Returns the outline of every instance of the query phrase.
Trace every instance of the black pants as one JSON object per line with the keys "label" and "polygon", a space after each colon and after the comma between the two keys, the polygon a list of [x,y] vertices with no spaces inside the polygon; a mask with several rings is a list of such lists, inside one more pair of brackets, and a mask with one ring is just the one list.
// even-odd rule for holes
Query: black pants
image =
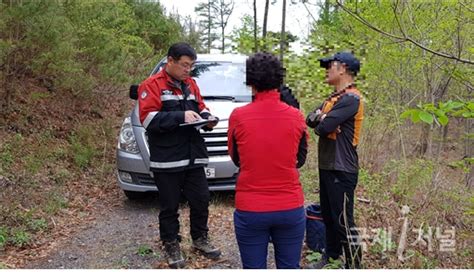
{"label": "black pants", "polygon": [[343,249],[346,257],[346,268],[360,268],[362,251],[358,233],[355,226],[353,214],[354,206],[354,191],[356,187],[358,179],[358,173],[351,173],[340,171],[332,171],[319,169],[320,177],[320,196],[322,216],[326,227],[326,255],[331,258],[336,259],[341,255]]}
{"label": "black pants", "polygon": [[159,215],[160,239],[164,242],[168,242],[176,240],[180,240],[179,231],[179,214],[178,212],[180,197],[182,193],[190,205],[190,225],[191,236],[193,240],[197,239],[203,235],[207,235],[208,229],[207,223],[208,221],[208,207],[210,197],[207,180],[202,166],[198,168],[190,169],[179,172],[154,172],[154,179],[159,191],[159,195],[160,211]]}

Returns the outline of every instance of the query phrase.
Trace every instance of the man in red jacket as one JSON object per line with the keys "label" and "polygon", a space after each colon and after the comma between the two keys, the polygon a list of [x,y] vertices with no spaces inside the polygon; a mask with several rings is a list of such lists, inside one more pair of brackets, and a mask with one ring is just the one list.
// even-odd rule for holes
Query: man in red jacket
{"label": "man in red jacket", "polygon": [[[193,126],[180,126],[180,124],[189,123],[203,119],[217,120],[209,111],[204,103],[196,82],[189,76],[196,59],[196,54],[193,48],[185,43],[176,43],[169,48],[166,66],[159,72],[144,81],[139,88],[139,117],[147,132],[150,152],[150,169],[154,174],[154,179],[159,191],[160,212],[159,216],[160,228],[160,237],[164,245],[170,267],[175,268],[185,267],[185,261],[180,249],[179,222],[178,206],[181,194],[185,196],[190,206],[191,235],[193,240],[192,246],[203,253],[207,257],[214,259],[220,257],[220,251],[210,244],[208,237],[208,208],[210,196],[206,177],[204,171],[204,167],[208,162],[207,150],[201,135]],[[209,124],[207,129],[212,129],[218,121]]]}
{"label": "man in red jacket", "polygon": [[268,244],[271,238],[275,249],[276,268],[298,268],[300,259],[305,227],[304,198],[298,170],[305,162],[307,150],[307,132],[304,118],[299,110],[281,101],[278,89],[283,81],[284,70],[278,58],[268,53],[257,53],[247,59],[246,66],[247,79],[246,84],[251,86],[256,98],[252,103],[234,110],[229,118],[228,143],[229,153],[234,163],[241,168],[237,182],[234,218],[235,230],[241,256],[243,268],[262,269],[266,268],[267,252]]}

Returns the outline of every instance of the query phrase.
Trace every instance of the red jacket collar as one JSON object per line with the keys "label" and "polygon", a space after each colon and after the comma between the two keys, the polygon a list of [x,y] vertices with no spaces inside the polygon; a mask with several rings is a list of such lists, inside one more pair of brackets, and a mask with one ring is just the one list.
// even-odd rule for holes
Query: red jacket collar
{"label": "red jacket collar", "polygon": [[270,90],[261,92],[257,92],[255,95],[255,101],[261,101],[276,100],[280,101],[280,93],[276,90],[278,89],[274,89]]}
{"label": "red jacket collar", "polygon": [[[168,73],[166,70],[166,63],[165,65],[161,71],[157,74],[157,78],[161,78],[165,79],[167,83],[171,86],[180,86],[180,82],[181,83],[179,80],[175,79],[170,75]],[[188,77],[188,78],[184,80],[184,82],[186,85],[190,85],[190,83],[191,77]]]}

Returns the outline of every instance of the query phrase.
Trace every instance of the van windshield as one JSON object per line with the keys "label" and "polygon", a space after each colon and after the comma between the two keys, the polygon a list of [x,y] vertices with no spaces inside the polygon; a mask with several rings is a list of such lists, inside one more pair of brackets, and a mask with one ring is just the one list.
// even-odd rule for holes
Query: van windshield
{"label": "van windshield", "polygon": [[[200,89],[202,96],[206,99],[220,99],[247,102],[251,102],[251,88],[245,84],[245,64],[240,63],[222,62],[197,62],[191,72],[191,76],[195,79]],[[155,70],[157,72],[161,70],[164,65],[164,62],[159,68]]]}
{"label": "van windshield", "polygon": [[196,81],[201,91],[201,96],[208,97],[217,98],[220,96],[234,97],[237,101],[251,101],[251,88],[245,85],[245,68],[244,64],[240,64],[223,62],[200,62],[196,64],[194,69],[191,73],[192,76]]}

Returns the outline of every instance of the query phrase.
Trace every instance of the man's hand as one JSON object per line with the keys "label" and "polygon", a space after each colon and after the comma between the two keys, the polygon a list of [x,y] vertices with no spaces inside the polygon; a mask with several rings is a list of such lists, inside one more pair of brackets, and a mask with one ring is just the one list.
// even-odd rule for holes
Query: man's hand
{"label": "man's hand", "polygon": [[325,119],[326,115],[327,114],[322,114],[321,116],[321,111],[317,110],[319,111],[318,118],[320,123],[321,122]]}
{"label": "man's hand", "polygon": [[[326,118],[327,114],[323,114],[321,115],[320,115],[319,119],[321,123],[325,118]],[[335,131],[337,134],[341,133],[341,131],[340,126],[338,126]]]}
{"label": "man's hand", "polygon": [[218,118],[212,115],[209,115],[208,120],[213,120],[213,122],[208,123],[207,126],[208,128],[212,128],[216,126],[219,120],[218,119]]}
{"label": "man's hand", "polygon": [[310,112],[306,119],[306,123],[309,127],[314,128],[317,126],[320,121],[321,110],[319,109],[315,110],[317,111]]}
{"label": "man's hand", "polygon": [[191,123],[200,120],[201,118],[199,114],[191,110],[187,110],[189,111],[185,111],[184,116],[185,117],[184,119],[185,123]]}

